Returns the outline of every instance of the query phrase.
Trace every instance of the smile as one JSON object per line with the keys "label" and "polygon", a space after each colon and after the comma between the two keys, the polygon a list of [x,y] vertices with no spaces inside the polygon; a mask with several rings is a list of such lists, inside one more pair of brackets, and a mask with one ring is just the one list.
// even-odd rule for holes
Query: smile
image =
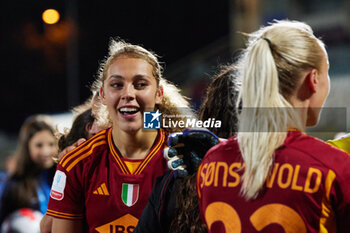
{"label": "smile", "polygon": [[131,115],[136,113],[140,111],[139,108],[133,107],[123,107],[119,109],[119,112],[124,115]]}

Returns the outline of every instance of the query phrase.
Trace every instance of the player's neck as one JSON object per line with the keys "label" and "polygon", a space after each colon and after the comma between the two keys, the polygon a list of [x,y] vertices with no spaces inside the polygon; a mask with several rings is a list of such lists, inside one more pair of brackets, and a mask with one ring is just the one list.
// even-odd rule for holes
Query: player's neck
{"label": "player's neck", "polygon": [[114,130],[113,128],[112,134],[113,140],[115,145],[118,149],[124,158],[133,159],[142,159],[146,157],[154,142],[156,138],[158,133],[156,130],[149,132],[147,132],[140,130],[135,133],[129,133],[119,130]]}
{"label": "player's neck", "polygon": [[299,98],[293,97],[290,100],[290,102],[293,107],[294,112],[298,118],[299,122],[288,122],[288,127],[291,128],[295,128],[299,130],[304,132],[306,128],[306,124],[308,115],[309,101],[307,100],[300,100]]}

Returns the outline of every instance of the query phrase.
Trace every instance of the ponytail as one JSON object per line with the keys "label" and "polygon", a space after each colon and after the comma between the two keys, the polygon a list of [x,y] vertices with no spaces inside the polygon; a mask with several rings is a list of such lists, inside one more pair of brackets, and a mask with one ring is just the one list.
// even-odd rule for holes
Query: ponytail
{"label": "ponytail", "polygon": [[242,102],[243,109],[239,117],[239,125],[238,142],[240,146],[241,153],[245,163],[245,171],[243,176],[242,193],[247,199],[255,198],[264,183],[270,168],[273,162],[273,152],[282,144],[286,137],[285,127],[287,126],[286,117],[276,115],[279,113],[278,108],[286,107],[286,102],[283,97],[279,94],[278,83],[278,75],[275,63],[273,58],[267,41],[259,39],[253,46],[248,54],[246,54],[246,62],[243,68],[242,83],[249,83],[249,85],[242,85],[242,89],[240,95]]}
{"label": "ponytail", "polygon": [[[291,94],[296,88],[301,77],[300,73],[313,67],[318,69],[322,55],[321,43],[318,39],[313,36],[311,30],[305,30],[307,25],[290,21],[281,21],[269,26],[261,29],[252,35],[247,48],[239,63],[239,74],[242,78],[242,85],[237,103],[242,103],[242,110],[238,117],[238,132],[237,137],[240,150],[245,164],[242,179],[241,194],[247,199],[256,198],[259,192],[264,185],[273,165],[275,152],[284,142],[287,136],[287,127],[291,125],[299,129],[303,129],[299,116],[288,100]],[[294,39],[300,39],[296,42]]]}

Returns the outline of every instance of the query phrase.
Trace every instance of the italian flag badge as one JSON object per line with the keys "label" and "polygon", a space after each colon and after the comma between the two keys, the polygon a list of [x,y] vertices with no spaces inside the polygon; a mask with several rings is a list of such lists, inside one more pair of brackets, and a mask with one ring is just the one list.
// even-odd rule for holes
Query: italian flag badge
{"label": "italian flag badge", "polygon": [[122,186],[122,196],[121,194],[122,200],[126,206],[130,207],[136,203],[138,199],[139,195],[139,184],[129,184],[123,183]]}

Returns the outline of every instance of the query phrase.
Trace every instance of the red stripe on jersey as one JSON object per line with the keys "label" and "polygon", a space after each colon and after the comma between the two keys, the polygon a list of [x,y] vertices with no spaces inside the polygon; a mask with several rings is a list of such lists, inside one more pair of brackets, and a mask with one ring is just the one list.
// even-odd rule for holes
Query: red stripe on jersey
{"label": "red stripe on jersey", "polygon": [[139,191],[139,185],[133,185],[133,192],[132,199],[132,203],[136,203],[137,199],[138,199]]}

